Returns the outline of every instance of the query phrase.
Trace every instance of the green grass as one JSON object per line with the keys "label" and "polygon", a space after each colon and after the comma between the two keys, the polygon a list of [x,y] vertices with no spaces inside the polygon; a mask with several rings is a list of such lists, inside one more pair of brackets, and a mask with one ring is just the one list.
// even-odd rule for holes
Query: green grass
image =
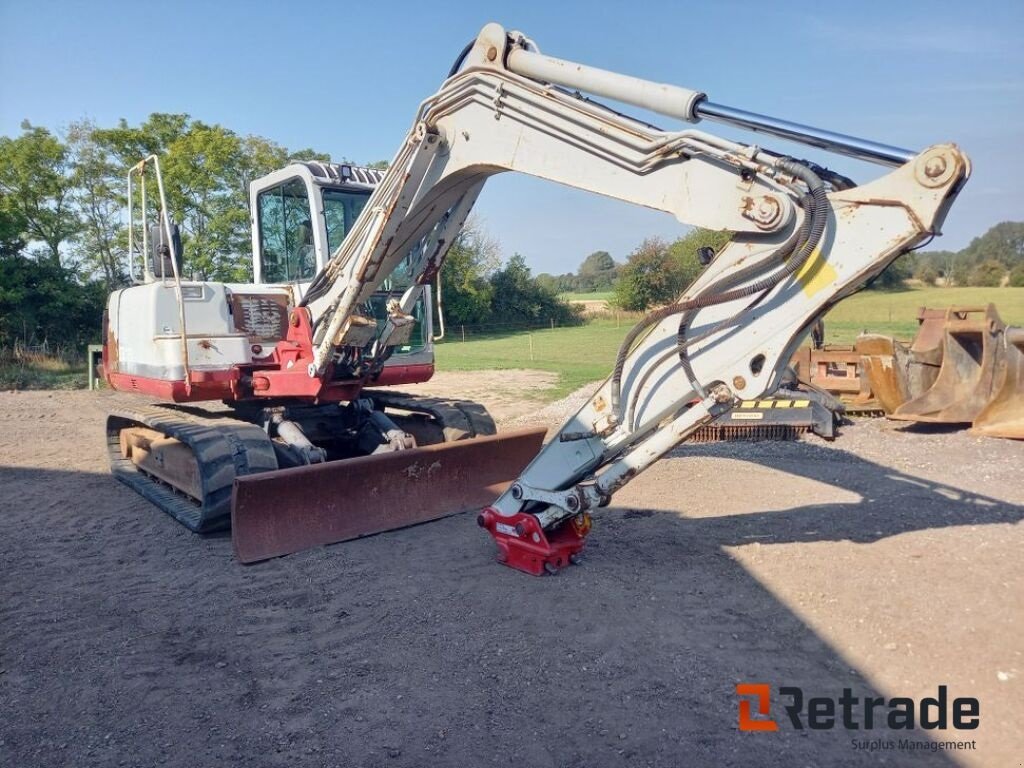
{"label": "green grass", "polygon": [[[586,383],[607,377],[620,343],[633,321],[624,318],[618,323],[613,319],[596,319],[581,327],[548,329],[504,335],[472,338],[465,342],[451,340],[436,346],[438,370],[537,369],[557,373],[560,379],[554,388],[536,393],[543,400],[556,400]],[[937,308],[995,303],[1003,320],[1009,324],[1024,325],[1024,288],[923,288],[897,292],[864,291],[841,303],[826,318],[826,342],[831,343],[851,343],[862,330],[889,335],[909,341],[915,333],[917,308],[924,306]],[[605,294],[569,294],[576,296],[600,296]]]}
{"label": "green grass", "polygon": [[915,335],[917,326],[916,316],[919,307],[942,308],[950,306],[982,306],[993,302],[1005,323],[1024,326],[1024,288],[964,288],[922,288],[896,292],[864,291],[840,303],[825,317],[826,343],[851,344],[860,332],[865,330],[909,341]]}
{"label": "green grass", "polygon": [[472,339],[465,342],[449,341],[435,347],[438,370],[525,369],[537,369],[558,373],[558,384],[552,389],[537,393],[542,400],[553,400],[562,397],[586,383],[605,377],[608,373],[619,344],[632,324],[624,321],[617,325],[615,320],[600,319],[578,327],[548,329]]}
{"label": "green grass", "polygon": [[614,291],[601,291],[589,293],[563,293],[558,296],[565,301],[610,301],[614,296]]}

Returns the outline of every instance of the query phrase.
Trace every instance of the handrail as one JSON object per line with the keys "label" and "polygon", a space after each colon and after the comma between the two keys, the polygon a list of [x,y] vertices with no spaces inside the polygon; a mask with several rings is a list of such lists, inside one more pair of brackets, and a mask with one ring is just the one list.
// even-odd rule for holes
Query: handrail
{"label": "handrail", "polygon": [[[158,156],[151,154],[129,169],[127,176],[128,182],[128,196],[129,222],[128,241],[129,271],[131,278],[135,280],[132,256],[133,245],[134,213],[132,205],[132,174],[137,175],[141,189],[141,202],[142,250],[141,254],[143,281],[150,282],[156,279],[155,272],[151,271],[147,260],[149,251],[148,230],[146,223],[146,192],[145,175],[147,167],[151,162],[155,172],[160,202],[159,220],[169,250],[177,301],[185,387],[186,394],[191,394],[191,380],[187,339],[186,319],[176,245],[172,236],[164,186]],[[164,282],[167,278],[162,261],[159,278]]]}

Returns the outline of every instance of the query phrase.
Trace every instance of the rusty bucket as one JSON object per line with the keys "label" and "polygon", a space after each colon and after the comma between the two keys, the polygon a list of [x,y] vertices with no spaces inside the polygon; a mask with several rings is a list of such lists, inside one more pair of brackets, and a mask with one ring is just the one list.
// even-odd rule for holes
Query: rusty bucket
{"label": "rusty bucket", "polygon": [[891,414],[890,418],[907,421],[949,424],[972,423],[992,399],[1000,378],[997,374],[1005,358],[1003,338],[1005,327],[993,304],[986,307],[953,307],[946,310],[943,328],[941,365],[933,384],[920,395],[904,403]]}
{"label": "rusty bucket", "polygon": [[1007,327],[1002,335],[1003,362],[998,373],[999,378],[994,396],[975,419],[971,433],[985,436],[1015,439],[1024,439],[1024,328],[1016,327]]}

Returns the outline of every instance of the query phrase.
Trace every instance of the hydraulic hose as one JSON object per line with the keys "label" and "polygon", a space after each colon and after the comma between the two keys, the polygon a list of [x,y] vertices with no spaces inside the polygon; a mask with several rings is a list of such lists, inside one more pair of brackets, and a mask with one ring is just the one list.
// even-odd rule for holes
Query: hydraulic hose
{"label": "hydraulic hose", "polygon": [[[808,235],[793,257],[786,261],[782,269],[747,286],[711,296],[706,306],[770,291],[782,281],[802,268],[819,244],[827,223],[829,206],[825,185],[821,178],[805,165],[788,159],[783,159],[776,165],[780,170],[804,181],[809,191],[809,197],[805,197],[807,218],[811,221]],[[700,392],[701,388],[694,374],[687,352],[687,331],[692,311],[688,306],[681,315],[677,337],[677,347],[681,366],[692,386]],[[694,301],[699,303],[703,296],[698,296]]]}
{"label": "hydraulic hose", "polygon": [[467,43],[455,60],[448,73],[447,78],[451,78],[457,73],[476,42],[475,38],[468,43]]}
{"label": "hydraulic hose", "polygon": [[[681,313],[679,334],[676,347],[685,373],[696,389],[700,391],[685,351],[689,343],[685,335],[690,313],[696,310],[768,291],[802,267],[819,243],[827,221],[828,202],[824,182],[806,166],[784,158],[775,165],[778,169],[801,180],[807,185],[809,192],[801,202],[805,210],[805,220],[800,232],[764,260],[726,277],[705,289],[701,294],[689,300],[664,307],[649,314],[628,333],[619,348],[610,383],[611,409],[620,423],[622,419],[621,381],[626,359],[635,341],[646,329],[670,316]],[[724,287],[741,282],[769,264],[788,258],[783,268],[745,287],[722,291]],[[728,319],[716,329],[735,320],[738,315]]]}

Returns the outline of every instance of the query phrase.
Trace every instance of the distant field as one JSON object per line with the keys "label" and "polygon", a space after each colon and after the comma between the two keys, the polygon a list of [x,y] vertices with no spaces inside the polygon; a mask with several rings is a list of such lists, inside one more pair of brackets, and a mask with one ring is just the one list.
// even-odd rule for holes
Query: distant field
{"label": "distant field", "polygon": [[602,291],[604,292],[582,293],[561,293],[559,297],[566,301],[607,301],[612,299],[614,295],[614,291]]}
{"label": "distant field", "polygon": [[[548,399],[558,399],[590,381],[603,378],[609,373],[616,351],[630,324],[624,320],[618,323],[613,319],[596,319],[581,327],[548,329],[497,336],[472,338],[466,342],[448,341],[436,346],[437,362],[439,370],[517,369],[522,368],[552,371],[559,374],[558,386],[539,394]],[[916,331],[916,315],[918,307],[976,306],[994,302],[1005,322],[1024,326],[1024,288],[926,288],[891,293],[866,291],[852,297],[835,308],[826,318],[826,340],[831,343],[851,343],[862,330],[890,335],[909,340]],[[594,300],[611,294],[563,294]]]}
{"label": "distant field", "polygon": [[583,326],[568,328],[543,329],[529,333],[523,332],[508,335],[471,339],[465,342],[455,341],[444,342],[436,347],[437,366],[441,370],[520,369],[538,369],[559,373],[559,381],[555,388],[539,394],[550,400],[562,397],[588,382],[607,376],[619,344],[631,326],[623,321],[617,328],[615,320],[595,320]]}
{"label": "distant field", "polygon": [[1024,325],[1024,288],[966,288],[925,288],[896,292],[864,291],[841,303],[826,318],[826,341],[834,343],[851,343],[861,331],[866,330],[909,340],[916,332],[916,314],[919,307],[943,308],[950,306],[983,306],[990,302],[995,304],[1003,320],[1009,324]]}

